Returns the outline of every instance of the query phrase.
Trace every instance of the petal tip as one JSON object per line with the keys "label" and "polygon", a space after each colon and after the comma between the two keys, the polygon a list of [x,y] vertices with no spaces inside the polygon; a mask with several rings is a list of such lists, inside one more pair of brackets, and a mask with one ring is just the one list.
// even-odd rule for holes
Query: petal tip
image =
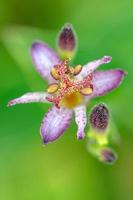
{"label": "petal tip", "polygon": [[37,47],[38,46],[38,42],[36,40],[34,43],[33,41],[31,48],[33,48],[33,49]]}
{"label": "petal tip", "polygon": [[[123,70],[122,69],[115,69],[115,70],[112,70],[112,71],[115,75],[116,76],[116,80],[114,80],[114,82],[112,83],[112,88],[111,88],[111,91],[112,89],[118,88],[124,79],[124,78],[127,73]],[[110,92],[110,89],[109,89]],[[111,71],[111,70],[110,70]]]}
{"label": "petal tip", "polygon": [[36,52],[41,51],[44,53],[45,52],[46,54],[46,51],[49,52],[53,51],[52,50],[47,44],[41,41],[37,40],[33,42],[31,46],[31,53],[35,51],[35,52],[38,51]]}
{"label": "petal tip", "polygon": [[44,45],[43,42],[39,41],[36,41],[32,43],[31,47],[31,51],[34,50],[38,50],[38,48],[40,48]]}
{"label": "petal tip", "polygon": [[40,134],[43,144],[43,145],[47,145],[49,141],[48,142],[48,138],[44,137],[44,131],[42,127],[42,126],[41,124],[40,130]]}
{"label": "petal tip", "polygon": [[11,107],[11,106],[15,105],[15,104],[14,100],[12,100],[7,103],[7,107]]}
{"label": "petal tip", "polygon": [[119,69],[120,74],[123,76],[124,76],[128,75],[128,72],[121,69]]}
{"label": "petal tip", "polygon": [[30,51],[33,61],[34,64],[35,61],[36,53],[38,52],[41,46],[41,42],[36,41],[34,42],[33,42],[31,46]]}
{"label": "petal tip", "polygon": [[112,61],[112,57],[110,56],[104,56],[103,58],[103,62],[106,63],[108,63]]}
{"label": "petal tip", "polygon": [[121,69],[117,69],[118,74],[120,82],[121,82],[128,73],[128,72]]}
{"label": "petal tip", "polygon": [[44,146],[48,144],[49,142],[47,139],[46,141],[43,137],[43,144]]}
{"label": "petal tip", "polygon": [[77,135],[77,140],[81,140],[84,139],[85,135],[84,132],[78,132]]}

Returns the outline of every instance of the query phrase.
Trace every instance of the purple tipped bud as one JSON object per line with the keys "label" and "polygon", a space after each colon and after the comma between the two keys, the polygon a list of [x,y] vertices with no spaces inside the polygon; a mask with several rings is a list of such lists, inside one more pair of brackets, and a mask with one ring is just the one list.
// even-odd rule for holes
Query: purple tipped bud
{"label": "purple tipped bud", "polygon": [[76,44],[75,33],[71,24],[68,23],[64,25],[60,32],[58,41],[60,49],[63,50],[67,51],[71,51],[75,49]]}
{"label": "purple tipped bud", "polygon": [[112,149],[108,148],[105,148],[101,150],[100,155],[100,160],[105,163],[109,164],[113,164],[117,159],[117,155],[116,154]]}
{"label": "purple tipped bud", "polygon": [[90,122],[92,129],[95,129],[99,132],[105,132],[108,126],[109,122],[109,111],[106,105],[104,104],[99,104],[97,105],[93,108],[91,113],[90,116]]}

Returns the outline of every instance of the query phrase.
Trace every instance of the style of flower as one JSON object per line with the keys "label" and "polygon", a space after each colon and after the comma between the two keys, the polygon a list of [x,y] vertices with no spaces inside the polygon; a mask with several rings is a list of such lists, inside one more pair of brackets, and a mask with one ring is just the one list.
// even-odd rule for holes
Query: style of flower
{"label": "style of flower", "polygon": [[71,25],[66,24],[60,32],[58,41],[59,45],[58,49],[59,55],[57,55],[55,51],[42,42],[34,42],[31,48],[31,54],[35,68],[42,78],[48,81],[48,87],[47,92],[35,92],[27,93],[20,97],[13,100],[9,101],[8,106],[12,106],[18,104],[24,103],[41,102],[43,103],[50,102],[54,105],[52,107],[45,116],[42,122],[40,130],[41,136],[45,144],[53,141],[60,137],[65,131],[68,128],[71,121],[73,112],[74,112],[75,116],[75,120],[78,128],[77,133],[77,139],[83,139],[85,135],[84,131],[87,121],[86,112],[86,108],[87,102],[96,97],[102,96],[111,91],[119,86],[123,79],[125,75],[124,71],[120,69],[116,69],[101,71],[95,71],[101,65],[109,63],[113,59],[109,56],[105,56],[100,59],[90,62],[83,66],[79,65],[72,67],[69,63],[75,52],[76,39]]}

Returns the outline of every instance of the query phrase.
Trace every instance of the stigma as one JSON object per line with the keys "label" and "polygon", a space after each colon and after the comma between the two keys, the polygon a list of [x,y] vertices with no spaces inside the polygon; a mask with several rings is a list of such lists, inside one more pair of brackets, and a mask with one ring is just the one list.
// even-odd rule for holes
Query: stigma
{"label": "stigma", "polygon": [[62,63],[59,64],[54,66],[51,70],[51,74],[52,76],[56,81],[48,86],[47,91],[47,92],[51,95],[45,98],[50,102],[51,102],[58,108],[60,108],[60,106],[64,106],[71,109],[82,103],[83,103],[84,99],[83,97],[86,95],[90,95],[93,91],[92,79],[93,79],[92,73],[89,73],[85,78],[81,80],[77,80],[76,77],[82,70],[82,66],[80,65],[78,65],[74,67],[69,66],[69,59],[65,59]]}

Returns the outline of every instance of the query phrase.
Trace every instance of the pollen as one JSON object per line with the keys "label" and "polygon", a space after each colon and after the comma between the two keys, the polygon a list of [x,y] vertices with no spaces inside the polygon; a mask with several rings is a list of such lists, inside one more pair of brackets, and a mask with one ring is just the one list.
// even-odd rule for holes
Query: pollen
{"label": "pollen", "polygon": [[82,80],[78,80],[76,79],[76,75],[80,73],[82,70],[82,66],[80,65],[75,66],[77,67],[73,67],[69,66],[69,59],[65,59],[62,63],[55,66],[51,69],[51,74],[56,81],[56,82],[50,85],[49,85],[47,90],[49,94],[53,94],[53,96],[46,97],[46,99],[50,102],[54,103],[57,108],[60,108],[61,105],[66,107],[69,108],[73,108],[78,105],[82,103],[84,98],[83,99],[84,95],[90,95],[93,91],[92,78],[93,80],[92,73],[90,73]]}

